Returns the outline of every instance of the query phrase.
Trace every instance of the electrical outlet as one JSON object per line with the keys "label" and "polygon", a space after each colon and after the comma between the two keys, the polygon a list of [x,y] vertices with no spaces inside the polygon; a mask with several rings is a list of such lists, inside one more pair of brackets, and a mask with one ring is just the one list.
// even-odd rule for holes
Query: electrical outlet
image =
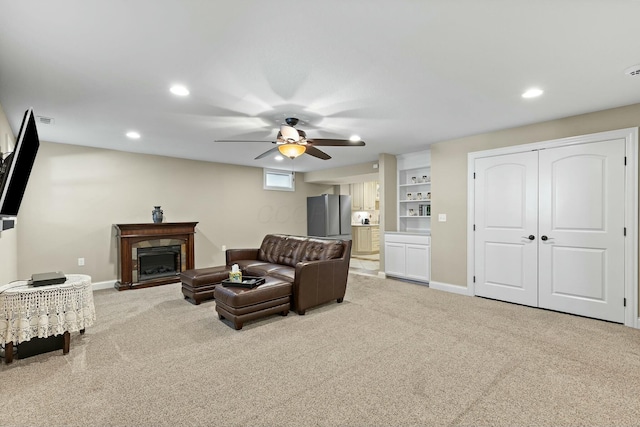
{"label": "electrical outlet", "polygon": [[78,266],[84,266],[85,264],[85,259],[83,258],[78,258]]}
{"label": "electrical outlet", "polygon": [[446,222],[447,220],[447,215],[445,214],[438,214],[438,221],[441,222]]}
{"label": "electrical outlet", "polygon": [[224,252],[226,252],[226,245],[222,245],[221,247],[221,251]]}

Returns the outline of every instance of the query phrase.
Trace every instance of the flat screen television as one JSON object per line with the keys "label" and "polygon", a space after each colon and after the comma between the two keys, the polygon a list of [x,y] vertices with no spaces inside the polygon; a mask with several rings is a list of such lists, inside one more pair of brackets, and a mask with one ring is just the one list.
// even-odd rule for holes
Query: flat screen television
{"label": "flat screen television", "polygon": [[3,159],[0,168],[0,217],[16,217],[18,213],[39,146],[39,142],[33,110],[29,109],[25,113],[16,141],[15,148],[7,157]]}

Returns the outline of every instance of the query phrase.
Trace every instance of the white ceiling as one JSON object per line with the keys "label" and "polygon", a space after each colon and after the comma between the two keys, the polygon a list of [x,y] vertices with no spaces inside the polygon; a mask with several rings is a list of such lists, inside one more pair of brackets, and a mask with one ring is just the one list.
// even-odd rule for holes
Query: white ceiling
{"label": "white ceiling", "polygon": [[[375,161],[380,153],[398,154],[423,150],[434,142],[640,102],[640,77],[625,76],[624,70],[640,62],[640,38],[638,34],[639,0],[339,0],[307,1],[279,0],[114,0],[70,1],[0,0],[0,102],[16,134],[24,111],[31,106],[37,115],[54,118],[54,125],[38,125],[41,140],[218,162],[309,171]],[[298,117],[309,138],[347,138],[355,132],[366,141],[366,147],[321,147],[334,158],[326,161],[305,155],[295,160],[253,159],[273,146],[268,143],[215,143],[214,139],[274,139],[280,124],[288,116]],[[180,82],[188,87],[192,95],[180,99],[169,92],[170,85]],[[536,99],[521,99],[521,93],[533,85],[544,89],[544,95]],[[142,138],[134,142],[123,135],[130,130],[140,131]]]}

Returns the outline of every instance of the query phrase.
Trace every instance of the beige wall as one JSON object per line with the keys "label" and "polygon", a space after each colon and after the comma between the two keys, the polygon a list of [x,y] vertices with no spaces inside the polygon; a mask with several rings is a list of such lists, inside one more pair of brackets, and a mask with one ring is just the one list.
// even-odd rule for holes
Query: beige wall
{"label": "beige wall", "polygon": [[466,287],[467,261],[467,154],[471,152],[587,134],[598,132],[640,126],[640,104],[628,106],[515,128],[499,131],[438,143],[431,146],[432,170],[432,216],[436,218],[439,213],[447,213],[447,222],[432,221],[432,281]]}
{"label": "beige wall", "polygon": [[[18,279],[17,268],[17,228],[0,231],[0,285],[13,281]],[[7,139],[13,144],[14,140],[14,135],[10,127],[5,113],[0,105],[0,152],[4,153],[8,152]]]}
{"label": "beige wall", "polygon": [[[380,179],[379,183],[380,205],[380,233],[383,238],[385,231],[397,231],[397,160],[395,156],[388,154],[380,154],[379,159]],[[383,247],[381,247],[381,254],[383,251]]]}
{"label": "beige wall", "polygon": [[[112,223],[150,223],[153,205],[162,205],[166,222],[197,221],[195,241],[196,267],[224,264],[223,244],[230,248],[257,247],[266,233],[306,234],[306,197],[332,192],[333,187],[306,183],[298,175],[295,192],[263,191],[263,169],[114,151],[53,143],[42,142],[40,147],[19,216],[18,239],[18,272],[21,277],[29,277],[32,273],[59,270],[69,273],[90,274],[94,282],[115,280],[117,273],[117,248]],[[85,267],[79,267],[76,260],[85,257]]]}
{"label": "beige wall", "polygon": [[380,209],[380,244],[379,259],[380,271],[384,271],[385,261],[384,240],[385,232],[390,231],[397,231],[397,160],[394,155],[386,154],[379,154],[379,191],[380,199],[379,203]]}
{"label": "beige wall", "polygon": [[350,183],[374,181],[379,181],[378,174],[379,170],[377,161],[373,162],[369,162],[348,166],[314,171],[306,173],[304,177],[305,181],[310,183],[327,182],[346,184]]}

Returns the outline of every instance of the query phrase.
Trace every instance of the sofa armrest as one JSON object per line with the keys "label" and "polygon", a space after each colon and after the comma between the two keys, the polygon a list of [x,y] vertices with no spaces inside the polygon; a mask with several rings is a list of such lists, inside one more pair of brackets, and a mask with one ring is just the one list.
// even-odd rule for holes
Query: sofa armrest
{"label": "sofa armrest", "polygon": [[258,258],[259,249],[227,249],[225,254],[226,256],[226,265],[230,266],[239,260],[257,260]]}
{"label": "sofa armrest", "polygon": [[335,259],[315,261],[299,262],[296,266],[295,280],[293,286],[293,295],[295,311],[299,314],[304,314],[306,309],[334,300],[338,302],[342,302],[346,291],[349,261],[343,257]]}

